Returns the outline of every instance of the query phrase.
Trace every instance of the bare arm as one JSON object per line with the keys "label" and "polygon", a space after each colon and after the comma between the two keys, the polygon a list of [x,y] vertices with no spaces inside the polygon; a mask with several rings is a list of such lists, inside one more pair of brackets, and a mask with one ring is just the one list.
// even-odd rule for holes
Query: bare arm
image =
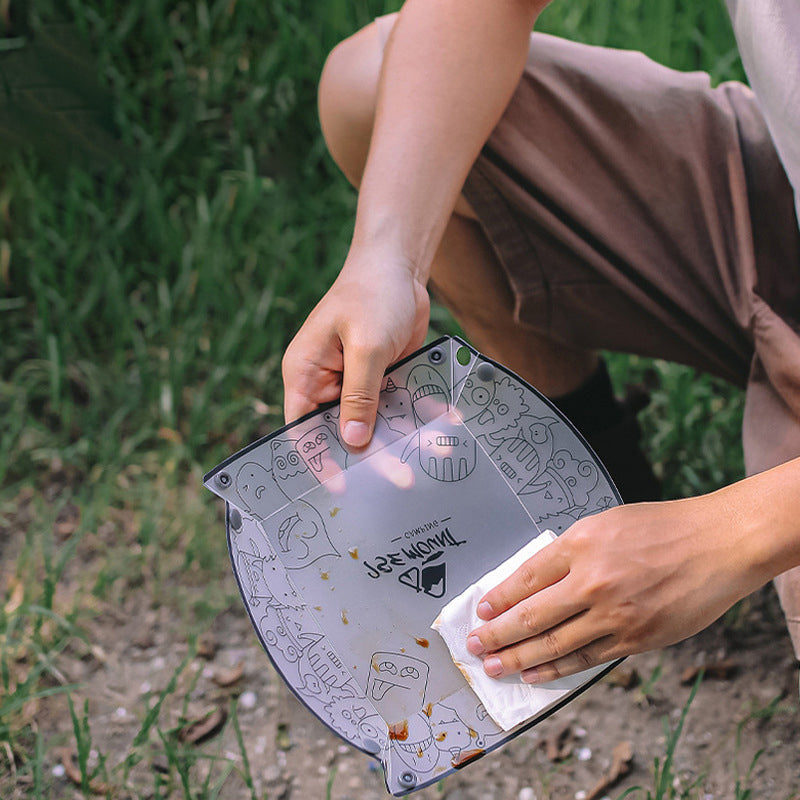
{"label": "bare arm", "polygon": [[387,48],[380,77],[375,125],[360,191],[353,242],[341,274],[291,344],[284,359],[285,411],[288,421],[342,395],[341,427],[344,439],[353,446],[364,446],[372,434],[381,378],[386,367],[422,344],[427,327],[429,306],[425,287],[432,259],[467,174],[486,139],[502,113],[521,75],[527,53],[530,29],[545,0],[408,0],[401,12]]}
{"label": "bare arm", "polygon": [[477,613],[488,622],[469,635],[468,646],[475,655],[485,655],[484,669],[496,678],[521,671],[523,680],[533,683],[545,682],[615,658],[671,644],[692,635],[713,622],[733,604],[779,574],[800,563],[800,458],[707,495],[678,501],[623,506],[581,520],[483,598]]}

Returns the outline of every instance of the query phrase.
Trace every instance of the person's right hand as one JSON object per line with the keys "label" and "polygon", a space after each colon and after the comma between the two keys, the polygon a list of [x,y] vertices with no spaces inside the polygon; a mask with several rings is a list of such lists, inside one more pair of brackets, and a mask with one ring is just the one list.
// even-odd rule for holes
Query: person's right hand
{"label": "person's right hand", "polygon": [[427,331],[430,307],[427,290],[407,264],[396,258],[384,259],[351,250],[340,275],[309,316],[287,349],[283,361],[283,375],[285,391],[284,410],[287,423],[317,408],[320,404],[341,398],[340,428],[343,441],[350,446],[360,448],[369,444],[374,428],[382,379],[387,367],[422,345]]}

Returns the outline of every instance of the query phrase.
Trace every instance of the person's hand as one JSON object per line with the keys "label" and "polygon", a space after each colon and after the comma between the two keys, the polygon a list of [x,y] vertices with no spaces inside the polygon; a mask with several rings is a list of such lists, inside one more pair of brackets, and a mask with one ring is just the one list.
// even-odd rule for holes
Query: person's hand
{"label": "person's hand", "polygon": [[621,506],[578,521],[564,534],[524,563],[515,573],[484,596],[478,605],[479,618],[489,621],[469,634],[467,646],[472,654],[484,656],[484,669],[492,678],[521,672],[521,680],[528,683],[547,682],[620,657],[676,643],[706,627],[737,601],[769,580],[745,526],[722,492],[685,500]]}
{"label": "person's hand", "polygon": [[375,256],[352,250],[338,278],[310,315],[287,349],[283,361],[285,396],[284,406],[286,421],[291,421],[317,408],[320,404],[341,398],[340,426],[344,443],[360,449],[368,444],[373,433],[382,378],[387,367],[422,345],[427,331],[430,306],[427,291],[408,266],[398,259]]}

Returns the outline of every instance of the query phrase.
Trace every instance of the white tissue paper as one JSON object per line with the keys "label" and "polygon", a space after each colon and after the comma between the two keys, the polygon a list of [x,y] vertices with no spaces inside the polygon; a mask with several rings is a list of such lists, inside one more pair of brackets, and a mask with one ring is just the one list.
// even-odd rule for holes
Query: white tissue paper
{"label": "white tissue paper", "polygon": [[492,718],[505,732],[543,712],[608,666],[601,665],[571,676],[547,683],[534,685],[523,683],[519,674],[498,679],[490,677],[483,671],[483,659],[468,652],[466,645],[467,635],[485,622],[476,615],[477,604],[487,592],[513,573],[521,564],[558,537],[550,530],[542,533],[493,570],[483,576],[445,606],[430,627],[439,633],[447,645],[453,660]]}

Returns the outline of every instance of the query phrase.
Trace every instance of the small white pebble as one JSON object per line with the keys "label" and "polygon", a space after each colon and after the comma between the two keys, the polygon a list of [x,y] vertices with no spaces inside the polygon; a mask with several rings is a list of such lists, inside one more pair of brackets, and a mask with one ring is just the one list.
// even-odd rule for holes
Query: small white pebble
{"label": "small white pebble", "polygon": [[518,794],[518,800],[537,800],[533,787],[528,786],[521,788]]}
{"label": "small white pebble", "polygon": [[587,732],[585,728],[581,727],[577,727],[575,730],[574,735],[575,733],[576,738],[585,738],[587,734]]}
{"label": "small white pebble", "polygon": [[587,792],[584,790],[580,790],[576,792],[574,796],[575,800],[584,800],[587,796]]}
{"label": "small white pebble", "polygon": [[261,736],[256,739],[255,747],[254,750],[257,755],[263,755],[266,750],[266,737]]}
{"label": "small white pebble", "polygon": [[214,670],[210,667],[206,666],[202,671],[202,677],[209,679],[213,678],[214,674],[215,674]]}
{"label": "small white pebble", "polygon": [[348,746],[344,745],[339,745],[337,749],[338,753],[342,755],[346,754],[348,753],[350,749]]}
{"label": "small white pebble", "polygon": [[52,769],[52,775],[59,778],[65,776],[65,767],[61,764],[55,764]]}
{"label": "small white pebble", "polygon": [[165,660],[162,656],[158,656],[152,660],[151,666],[155,670],[159,670],[164,668],[166,664]]}
{"label": "small white pebble", "polygon": [[231,751],[226,751],[225,754],[225,758],[230,761],[236,762],[240,759],[238,754]]}
{"label": "small white pebble", "polygon": [[140,684],[139,690],[140,694],[146,694],[151,691],[152,687],[149,681],[145,681]]}
{"label": "small white pebble", "polygon": [[577,750],[577,759],[580,761],[586,761],[590,760],[592,756],[592,750],[588,747],[582,747]]}
{"label": "small white pebble", "polygon": [[287,758],[285,750],[279,750],[276,755],[278,763],[281,768],[285,767],[287,763]]}
{"label": "small white pebble", "polygon": [[249,690],[244,692],[243,692],[239,699],[239,703],[243,709],[252,709],[256,706],[257,702],[257,697],[255,692]]}
{"label": "small white pebble", "polygon": [[127,710],[123,707],[117,707],[114,713],[117,718],[125,718],[127,715]]}

